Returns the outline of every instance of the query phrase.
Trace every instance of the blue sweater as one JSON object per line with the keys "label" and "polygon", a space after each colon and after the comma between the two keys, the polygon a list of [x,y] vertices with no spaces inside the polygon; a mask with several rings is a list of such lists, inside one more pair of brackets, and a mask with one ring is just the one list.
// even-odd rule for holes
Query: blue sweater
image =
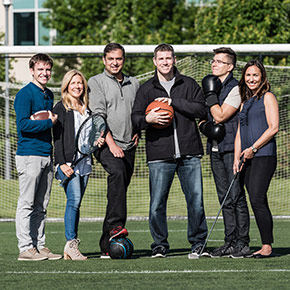
{"label": "blue sweater", "polygon": [[16,114],[16,120],[18,139],[18,146],[16,154],[24,156],[30,155],[43,156],[49,156],[52,152],[52,146],[51,142],[52,140],[51,129],[53,124],[51,119],[45,120],[30,120],[30,116],[38,111],[45,110],[52,110],[53,106],[53,93],[47,87],[44,91],[33,83],[31,82],[17,93],[14,103],[14,107]]}

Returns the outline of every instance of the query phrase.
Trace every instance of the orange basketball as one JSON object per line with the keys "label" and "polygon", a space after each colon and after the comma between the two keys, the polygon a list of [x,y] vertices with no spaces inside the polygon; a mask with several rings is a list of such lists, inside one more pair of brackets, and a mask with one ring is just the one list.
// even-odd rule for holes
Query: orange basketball
{"label": "orange basketball", "polygon": [[168,127],[172,122],[174,115],[174,111],[173,107],[169,105],[166,103],[158,101],[152,101],[147,107],[145,113],[146,115],[153,109],[157,107],[160,107],[160,109],[156,111],[159,112],[167,112],[170,118],[168,123],[164,124],[166,125],[155,124],[151,125],[155,128],[156,128],[160,129]]}

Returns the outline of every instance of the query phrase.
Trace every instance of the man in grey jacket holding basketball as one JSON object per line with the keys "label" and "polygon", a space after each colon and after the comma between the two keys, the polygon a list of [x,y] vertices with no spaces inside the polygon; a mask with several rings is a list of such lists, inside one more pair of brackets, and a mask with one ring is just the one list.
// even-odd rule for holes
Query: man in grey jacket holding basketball
{"label": "man in grey jacket holding basketball", "polygon": [[[155,76],[143,84],[138,91],[133,107],[132,120],[136,132],[146,129],[146,152],[149,169],[150,189],[150,205],[149,222],[151,234],[154,241],[151,246],[153,258],[158,257],[165,257],[169,249],[168,234],[166,215],[166,205],[169,192],[176,171],[187,203],[188,217],[188,231],[187,236],[191,246],[192,253],[188,254],[190,258],[198,257],[204,244],[207,234],[207,227],[203,204],[203,191],[200,159],[203,154],[203,149],[195,118],[204,118],[206,114],[206,107],[201,89],[194,79],[180,74],[174,65],[175,59],[173,47],[168,44],[160,44],[155,48],[153,60],[156,67]],[[161,112],[156,108],[145,114],[147,106],[156,99],[172,106],[175,112],[173,123],[167,127],[168,115]],[[154,128],[156,124],[162,128]]]}

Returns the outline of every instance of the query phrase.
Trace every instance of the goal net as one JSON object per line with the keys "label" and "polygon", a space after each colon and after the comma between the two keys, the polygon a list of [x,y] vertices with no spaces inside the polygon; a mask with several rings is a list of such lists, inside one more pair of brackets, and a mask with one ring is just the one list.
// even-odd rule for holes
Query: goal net
{"label": "goal net", "polygon": [[[289,216],[290,202],[289,157],[290,148],[289,135],[289,117],[290,67],[266,66],[272,92],[278,97],[280,117],[280,130],[276,137],[278,148],[278,161],[277,168],[268,193],[269,204],[273,215],[278,217]],[[9,84],[9,96],[8,101],[5,94],[5,83],[0,83],[0,121],[0,201],[0,219],[14,219],[19,192],[17,175],[14,158],[16,150],[17,139],[15,115],[13,107],[13,101],[16,93],[24,85]],[[146,163],[144,133],[136,153],[134,174],[127,195],[128,219],[147,219],[149,211],[149,192],[148,169]],[[106,204],[106,183],[107,175],[99,163],[95,162],[93,171],[81,207],[81,217],[91,219],[101,219],[105,216]],[[204,204],[207,217],[212,217],[216,215],[220,206],[218,200],[210,166],[209,156],[205,155],[202,159],[203,184],[204,188]],[[177,61],[177,66],[181,73],[193,77],[200,84],[203,77],[210,73],[209,59],[202,57],[188,56]],[[168,199],[167,212],[169,218],[185,218],[187,214],[185,199],[177,177],[175,177]],[[64,191],[54,179],[48,211],[48,218],[63,218],[66,200]],[[9,136],[7,136],[5,129],[5,105],[9,104]],[[241,69],[246,64],[238,61],[234,76],[239,80],[241,73]],[[153,76],[154,71],[137,76],[141,83]],[[55,103],[60,99],[60,88],[52,88],[55,95]],[[202,136],[203,145],[206,146],[206,138]],[[11,148],[7,151],[7,139]],[[250,208],[251,215],[253,214]]]}

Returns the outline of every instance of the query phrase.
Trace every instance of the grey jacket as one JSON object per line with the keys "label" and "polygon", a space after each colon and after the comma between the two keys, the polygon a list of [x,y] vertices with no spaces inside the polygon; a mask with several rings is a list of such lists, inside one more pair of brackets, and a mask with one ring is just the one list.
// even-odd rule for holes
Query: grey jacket
{"label": "grey jacket", "polygon": [[139,83],[137,79],[129,76],[123,75],[123,82],[119,83],[115,77],[111,75],[104,69],[104,72],[90,78],[88,82],[89,88],[89,108],[94,113],[102,113],[105,117],[109,128],[115,142],[119,146],[124,150],[132,148],[134,142],[132,141],[133,133],[131,118],[132,109],[137,91],[139,87]]}

